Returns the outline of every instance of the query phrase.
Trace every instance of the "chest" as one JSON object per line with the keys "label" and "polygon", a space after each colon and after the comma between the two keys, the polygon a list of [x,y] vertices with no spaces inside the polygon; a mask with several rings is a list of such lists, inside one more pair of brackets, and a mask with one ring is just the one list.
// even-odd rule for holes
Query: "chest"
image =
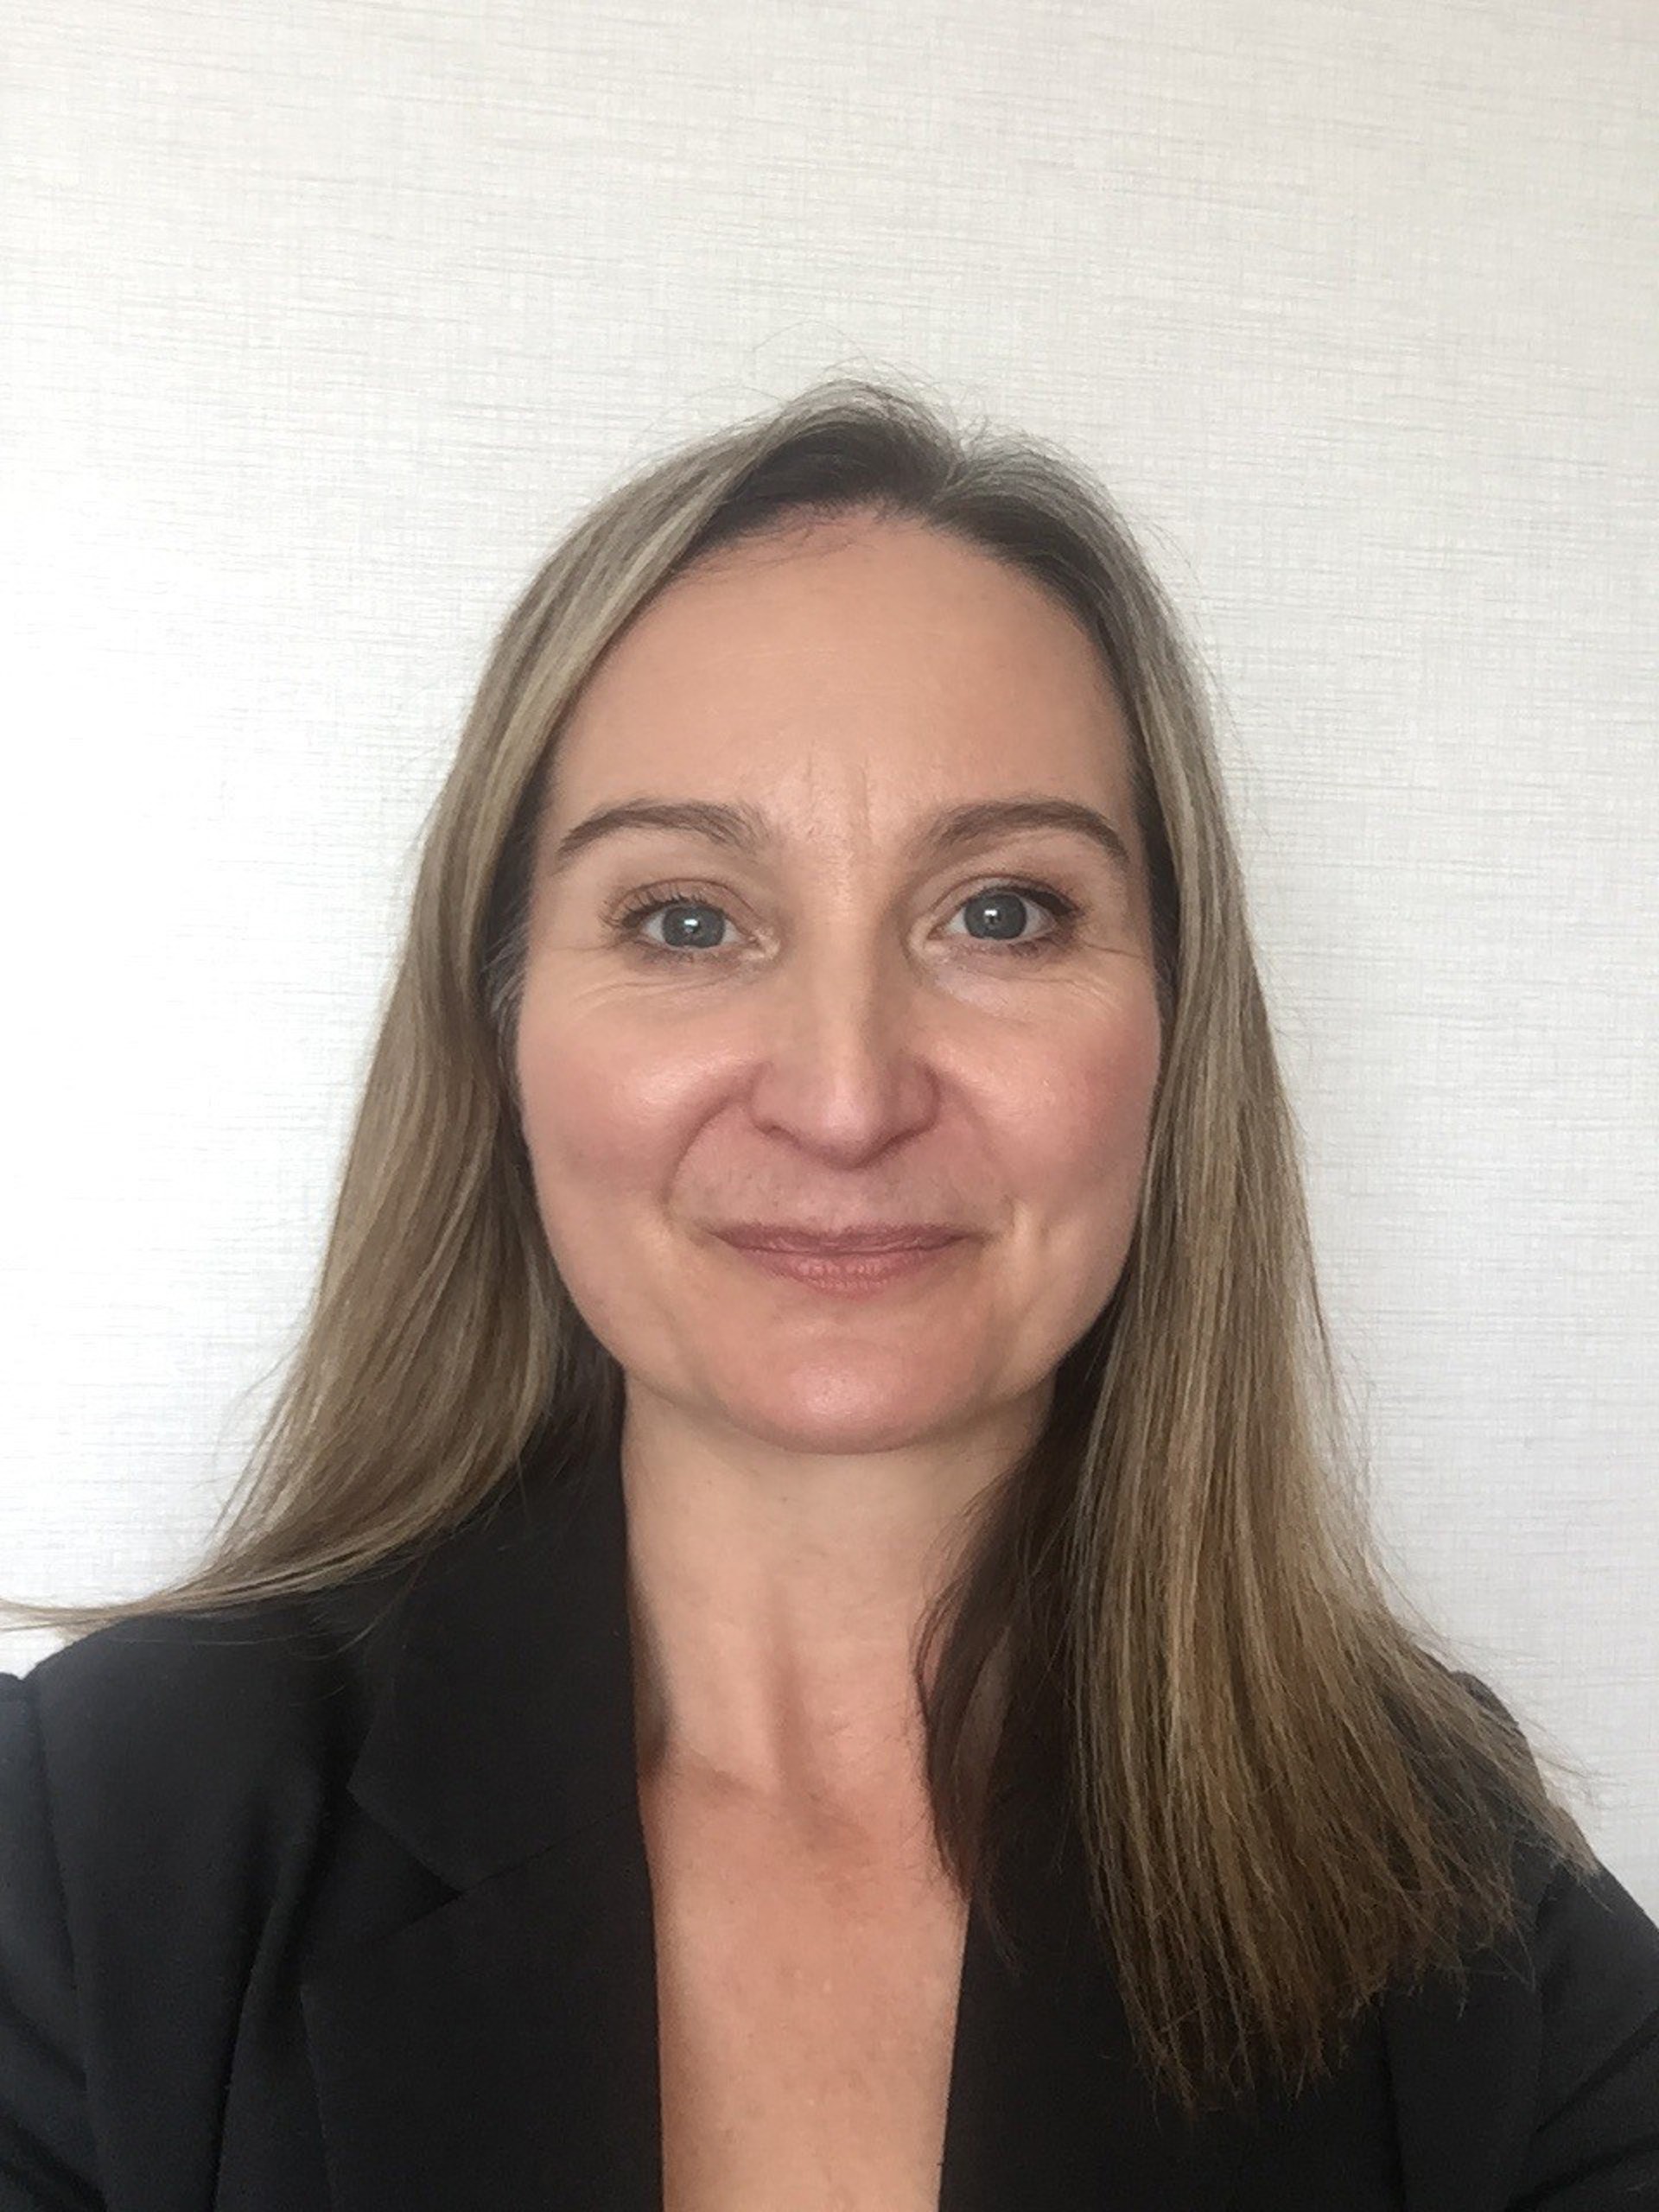
{"label": "chest", "polygon": [[642,1806],[651,1868],[657,1968],[665,2212],[937,2212],[965,1929],[965,1907],[914,1831],[886,1844],[804,1842],[750,1813],[644,1792]]}

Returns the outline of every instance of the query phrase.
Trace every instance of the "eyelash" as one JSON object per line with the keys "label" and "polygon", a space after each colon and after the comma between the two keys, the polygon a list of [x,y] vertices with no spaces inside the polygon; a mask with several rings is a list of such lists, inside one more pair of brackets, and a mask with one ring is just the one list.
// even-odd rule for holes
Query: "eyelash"
{"label": "eyelash", "polygon": [[[635,933],[645,919],[673,905],[704,906],[731,918],[719,904],[690,886],[671,886],[647,892],[613,917],[609,925],[613,936],[627,939],[631,949],[647,959],[682,963],[724,956],[704,948],[671,948],[648,943]],[[1058,950],[1071,940],[1080,910],[1079,903],[1053,888],[1018,881],[997,881],[968,894],[957,906],[989,895],[1013,894],[1039,906],[1052,915],[1057,926],[1046,935],[1024,942],[981,940],[1007,953],[1027,957]]]}

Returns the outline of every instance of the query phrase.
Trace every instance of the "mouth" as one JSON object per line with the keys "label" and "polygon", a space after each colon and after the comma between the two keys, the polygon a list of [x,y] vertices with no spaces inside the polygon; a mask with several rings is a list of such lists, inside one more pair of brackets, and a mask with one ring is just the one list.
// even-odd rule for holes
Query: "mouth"
{"label": "mouth", "polygon": [[933,1270],[967,1246],[968,1239],[954,1233],[936,1232],[926,1238],[847,1248],[832,1241],[795,1238],[787,1243],[722,1238],[741,1259],[773,1275],[802,1282],[826,1292],[861,1295]]}
{"label": "mouth", "polygon": [[820,1231],[760,1224],[739,1224],[717,1233],[722,1240],[748,1250],[758,1249],[839,1256],[933,1248],[958,1240],[962,1233],[944,1224],[919,1223],[887,1224],[834,1231]]}

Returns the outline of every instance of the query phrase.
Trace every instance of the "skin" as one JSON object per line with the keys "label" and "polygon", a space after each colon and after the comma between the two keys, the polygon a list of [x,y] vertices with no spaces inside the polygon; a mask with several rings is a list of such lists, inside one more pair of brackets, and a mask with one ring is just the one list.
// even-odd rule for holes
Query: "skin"
{"label": "skin", "polygon": [[[627,1376],[623,1444],[642,1775],[808,1834],[890,1838],[922,1802],[910,1669],[915,1628],[962,1540],[964,1511],[1042,1424],[1058,1364],[1118,1282],[1135,1224],[1161,1047],[1145,863],[1132,812],[1127,734],[1109,680],[1076,617],[1025,575],[925,525],[859,516],[728,549],[676,581],[615,644],[590,681],[560,747],[540,835],[517,1057],[525,1136],[549,1246],[581,1312]],[[855,1301],[766,1274],[709,1232],[740,1217],[785,1222],[944,1218],[975,1230],[944,1262]],[[1078,798],[1109,816],[1131,853],[1128,881],[1080,838],[1024,830],[925,869],[903,859],[912,825],[945,804],[1035,791]],[[563,831],[599,807],[642,795],[753,802],[776,817],[779,842],[760,861],[680,832],[629,830],[550,880],[545,861]],[[711,947],[653,962],[606,929],[607,914],[645,891],[695,896]],[[1065,892],[1081,906],[1071,938],[1033,900],[1011,926],[1053,949],[1027,959],[992,937],[975,896],[1010,880]],[[667,945],[671,910],[633,925],[636,940]]]}

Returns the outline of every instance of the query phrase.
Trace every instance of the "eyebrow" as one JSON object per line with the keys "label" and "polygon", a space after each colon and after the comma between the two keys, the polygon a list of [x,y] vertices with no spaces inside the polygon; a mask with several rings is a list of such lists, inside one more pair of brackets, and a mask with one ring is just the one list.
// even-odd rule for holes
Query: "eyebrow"
{"label": "eyebrow", "polygon": [[[1070,833],[1091,843],[1124,879],[1133,872],[1125,840],[1108,817],[1084,803],[1053,795],[1032,794],[957,804],[942,810],[922,824],[912,845],[912,859],[937,861],[1004,835],[1035,830]],[[556,844],[545,872],[550,880],[565,873],[580,855],[604,839],[633,830],[657,829],[700,837],[753,856],[772,842],[776,834],[764,810],[747,804],[647,798],[622,802],[594,811],[568,830]]]}

